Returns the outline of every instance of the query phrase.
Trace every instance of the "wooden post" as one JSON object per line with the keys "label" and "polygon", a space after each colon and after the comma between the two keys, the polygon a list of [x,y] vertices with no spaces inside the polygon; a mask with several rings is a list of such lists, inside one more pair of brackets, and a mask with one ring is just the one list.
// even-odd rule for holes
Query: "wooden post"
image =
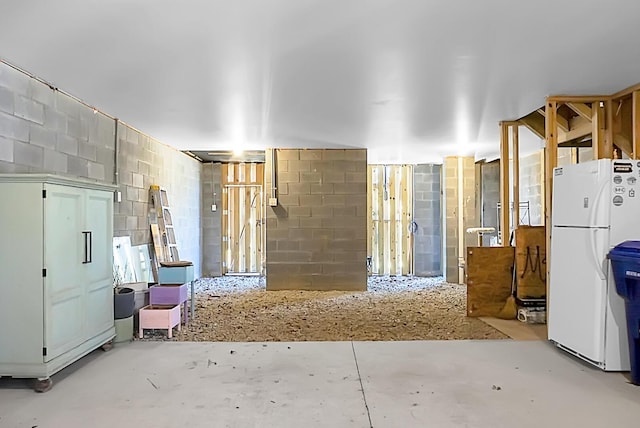
{"label": "wooden post", "polygon": [[604,102],[605,108],[605,116],[603,125],[605,138],[604,139],[605,143],[603,152],[604,158],[613,158],[614,144],[613,120],[614,114],[613,99],[609,98]]}
{"label": "wooden post", "polygon": [[558,104],[554,101],[547,101],[546,105],[545,128],[546,143],[545,154],[545,217],[546,233],[547,277],[547,314],[549,302],[548,298],[549,294],[550,264],[549,262],[551,254],[551,231],[552,225],[551,221],[553,178],[553,171],[557,164],[557,152],[558,146],[557,125],[556,121]]}
{"label": "wooden post", "polygon": [[605,111],[604,102],[600,101],[593,103],[592,112],[592,139],[593,159],[612,158],[612,145],[607,143],[605,133],[605,117],[606,113]]}
{"label": "wooden post", "polygon": [[640,145],[640,91],[637,90],[632,93],[632,159],[640,159],[640,153],[639,155]]}
{"label": "wooden post", "polygon": [[513,195],[514,217],[513,229],[517,229],[520,224],[520,214],[519,205],[520,201],[519,196],[519,129],[517,123],[513,123],[511,126],[512,150],[511,154],[513,159]]}
{"label": "wooden post", "polygon": [[509,186],[509,125],[505,122],[501,122],[500,147],[500,193],[501,213],[500,217],[501,245],[504,246],[509,246],[510,222],[510,209]]}

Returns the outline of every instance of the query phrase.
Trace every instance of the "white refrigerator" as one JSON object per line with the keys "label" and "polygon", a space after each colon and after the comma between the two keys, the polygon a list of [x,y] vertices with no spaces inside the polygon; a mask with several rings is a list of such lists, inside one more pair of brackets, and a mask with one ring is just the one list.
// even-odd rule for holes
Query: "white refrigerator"
{"label": "white refrigerator", "polygon": [[610,249],[623,241],[640,239],[640,161],[603,159],[555,168],[553,180],[551,248],[548,261],[550,265],[548,308],[548,338],[559,347],[607,371],[625,371],[630,369],[624,301],[617,295],[613,276],[607,255]]}

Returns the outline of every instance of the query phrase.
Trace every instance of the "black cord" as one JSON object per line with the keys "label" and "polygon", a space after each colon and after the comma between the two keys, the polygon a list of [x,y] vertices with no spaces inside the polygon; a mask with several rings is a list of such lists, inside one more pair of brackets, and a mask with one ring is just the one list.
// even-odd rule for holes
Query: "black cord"
{"label": "black cord", "polygon": [[535,263],[534,260],[534,256],[532,256],[529,245],[527,246],[525,266],[521,275],[521,280],[525,276],[530,265],[531,273],[535,273],[538,272],[539,279],[543,282],[547,281],[546,280],[546,270],[543,270],[542,265],[546,265],[546,257],[541,259],[540,254],[540,247],[536,245]]}

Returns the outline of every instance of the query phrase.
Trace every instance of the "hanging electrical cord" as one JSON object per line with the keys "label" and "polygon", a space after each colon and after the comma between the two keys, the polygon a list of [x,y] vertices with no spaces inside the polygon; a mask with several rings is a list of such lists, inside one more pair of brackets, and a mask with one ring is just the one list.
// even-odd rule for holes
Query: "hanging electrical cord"
{"label": "hanging electrical cord", "polygon": [[525,265],[522,273],[520,277],[521,279],[525,277],[530,266],[532,275],[538,271],[538,276],[541,281],[544,282],[546,281],[546,269],[543,270],[543,265],[546,265],[546,257],[542,258],[540,256],[540,247],[536,245],[536,252],[535,256],[532,254],[529,246],[527,246]]}

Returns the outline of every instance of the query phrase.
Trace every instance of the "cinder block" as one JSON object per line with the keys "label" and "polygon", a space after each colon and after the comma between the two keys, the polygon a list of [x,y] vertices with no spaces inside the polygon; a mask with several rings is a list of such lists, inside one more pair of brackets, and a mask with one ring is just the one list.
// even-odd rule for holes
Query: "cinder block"
{"label": "cinder block", "polygon": [[81,139],[82,136],[81,129],[80,117],[74,116],[67,116],[67,135],[68,135],[76,139]]}
{"label": "cinder block", "polygon": [[38,81],[34,79],[30,79],[28,89],[28,97],[39,103],[43,105],[55,105],[55,93],[53,89],[47,85]]}
{"label": "cinder block", "polygon": [[[277,163],[278,166],[277,171],[278,175],[280,173],[289,172],[289,164],[287,160],[278,160]],[[270,177],[271,173],[270,167],[269,170],[264,172]]]}
{"label": "cinder block", "polygon": [[310,161],[289,160],[289,172],[309,172],[310,170]]}
{"label": "cinder block", "polygon": [[138,229],[138,217],[132,216],[127,216],[126,221],[126,226],[127,230],[132,231]]}
{"label": "cinder block", "polygon": [[57,141],[57,136],[55,131],[37,124],[30,124],[30,134],[29,143],[48,149],[55,150]]}
{"label": "cinder block", "polygon": [[334,184],[330,183],[324,183],[320,184],[310,184],[310,193],[313,194],[333,194],[334,192]]}
{"label": "cinder block", "polygon": [[344,157],[344,159],[352,161],[358,161],[362,162],[366,164],[367,158],[367,153],[366,149],[347,149],[349,150],[345,150]]}
{"label": "cinder block", "polygon": [[322,153],[323,157],[323,160],[348,160],[344,149],[324,149]]}
{"label": "cinder block", "polygon": [[308,195],[310,194],[310,184],[308,183],[288,183],[287,185],[289,194]]}
{"label": "cinder block", "polygon": [[29,88],[30,77],[23,73],[3,63],[0,63],[0,85],[7,88],[11,88],[15,93],[27,96]]}
{"label": "cinder block", "polygon": [[114,215],[114,231],[116,236],[121,236],[125,235],[123,233],[126,229],[126,216],[118,215]]}
{"label": "cinder block", "polygon": [[331,240],[334,238],[335,234],[335,230],[332,228],[324,228],[322,229],[314,229],[312,233],[312,239],[315,241],[326,241]]}
{"label": "cinder block", "polygon": [[345,181],[345,173],[340,171],[335,171],[327,170],[322,172],[322,177],[323,183],[344,183]]}
{"label": "cinder block", "polygon": [[[323,203],[317,205],[332,206],[330,207],[339,206],[345,206],[346,202],[346,196],[344,195],[339,195],[325,194],[321,196],[321,202]],[[365,204],[366,202],[366,195],[365,197]]]}
{"label": "cinder block", "polygon": [[367,181],[367,177],[366,173],[358,172],[346,172],[346,174],[345,179],[346,183],[363,183],[366,185]]}
{"label": "cinder block", "polygon": [[14,144],[13,140],[7,139],[3,137],[0,137],[0,161],[9,162],[14,162]]}
{"label": "cinder block", "polygon": [[67,135],[61,134],[57,134],[57,147],[58,151],[72,156],[78,156],[78,140]]}
{"label": "cinder block", "polygon": [[41,171],[44,167],[44,155],[43,148],[29,144],[15,141],[13,147],[14,163],[31,167]]}
{"label": "cinder block", "polygon": [[288,232],[288,238],[292,240],[308,240],[312,239],[313,235],[313,229],[307,229],[300,228],[296,229],[289,229]]}
{"label": "cinder block", "polygon": [[275,242],[277,242],[277,251],[297,251],[302,249],[305,250],[305,248],[301,248],[301,241],[279,240]]}
{"label": "cinder block", "polygon": [[29,122],[20,118],[0,112],[0,136],[24,142],[29,141]]}
{"label": "cinder block", "polygon": [[321,160],[322,158],[322,150],[314,149],[304,149],[299,151],[299,159],[302,160]]}
{"label": "cinder block", "polygon": [[281,160],[298,160],[300,159],[299,154],[300,150],[296,149],[275,149],[277,150],[276,157],[278,161]]}
{"label": "cinder block", "polygon": [[138,189],[134,187],[128,186],[126,186],[126,200],[129,201],[138,201]]}
{"label": "cinder block", "polygon": [[14,114],[14,95],[12,91],[8,88],[0,86],[0,111],[10,114]]}
{"label": "cinder block", "polygon": [[322,206],[312,206],[310,209],[310,215],[315,218],[325,218],[332,217],[333,215],[333,208],[334,207],[321,205]]}
{"label": "cinder block", "polygon": [[284,184],[291,183],[298,183],[300,180],[298,171],[294,172],[282,172],[277,174],[277,181],[278,187],[283,187]]}
{"label": "cinder block", "polygon": [[300,182],[304,183],[319,184],[322,182],[322,174],[318,172],[301,172],[300,175]]}
{"label": "cinder block", "polygon": [[334,184],[334,194],[360,195],[364,194],[366,200],[366,181],[361,183],[338,183]]}
{"label": "cinder block", "polygon": [[78,147],[78,156],[91,161],[96,162],[97,158],[97,147],[85,141],[79,142]]}
{"label": "cinder block", "polygon": [[81,177],[88,177],[88,161],[84,159],[78,158],[74,156],[69,156],[67,160],[67,167],[68,173],[74,176]]}
{"label": "cinder block", "polygon": [[336,217],[355,217],[356,215],[356,207],[352,206],[350,207],[334,207],[333,210],[333,215]]}
{"label": "cinder block", "polygon": [[297,241],[299,244],[299,250],[304,251],[310,252],[315,254],[324,250],[325,244],[322,240],[315,240],[311,240],[301,241]]}
{"label": "cinder block", "polygon": [[312,212],[312,208],[310,207],[303,207],[293,206],[288,208],[288,215],[294,217],[310,217]]}
{"label": "cinder block", "polygon": [[103,181],[105,180],[105,169],[103,165],[93,162],[89,161],[88,164],[88,177],[92,179]]}
{"label": "cinder block", "polygon": [[132,185],[135,187],[139,188],[143,188],[144,186],[144,182],[143,175],[136,173],[132,173]]}
{"label": "cinder block", "polygon": [[278,201],[280,206],[285,207],[296,206],[301,205],[300,200],[301,196],[297,195],[278,194]]}
{"label": "cinder block", "polygon": [[299,220],[299,227],[302,228],[312,228],[317,229],[322,228],[322,219],[320,218],[308,217],[300,217]]}
{"label": "cinder block", "polygon": [[301,195],[299,196],[300,202],[300,206],[303,207],[311,207],[316,206],[323,205],[323,196],[321,195]]}

